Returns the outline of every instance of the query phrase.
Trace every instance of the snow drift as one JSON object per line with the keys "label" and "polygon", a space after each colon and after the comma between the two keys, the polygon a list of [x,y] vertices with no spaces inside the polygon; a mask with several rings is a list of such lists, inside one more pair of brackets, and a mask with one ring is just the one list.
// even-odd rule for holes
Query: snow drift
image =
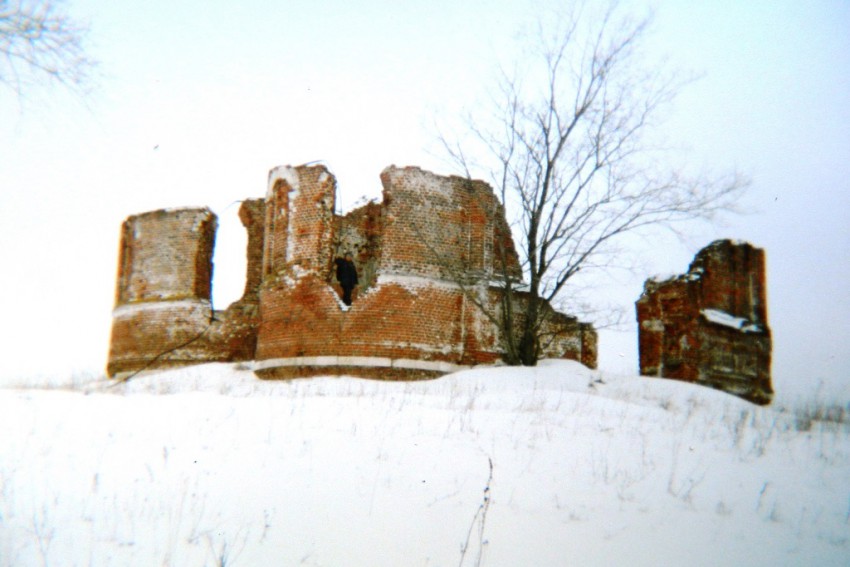
{"label": "snow drift", "polygon": [[215,364],[138,377],[121,386],[98,380],[69,389],[7,388],[0,392],[0,565],[362,565],[366,566],[465,565],[844,565],[850,552],[850,433],[843,410],[835,419],[758,407],[720,392],[674,381],[608,375],[560,360],[532,368],[494,368],[466,371],[425,382],[383,382],[349,378],[323,378],[276,382],[258,381],[246,366]]}

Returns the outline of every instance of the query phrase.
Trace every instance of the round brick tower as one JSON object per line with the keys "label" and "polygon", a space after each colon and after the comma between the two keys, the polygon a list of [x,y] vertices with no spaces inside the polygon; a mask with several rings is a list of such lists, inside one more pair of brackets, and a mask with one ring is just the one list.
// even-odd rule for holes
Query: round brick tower
{"label": "round brick tower", "polygon": [[[443,177],[414,167],[385,169],[382,175],[383,203],[371,203],[342,217],[334,217],[335,180],[323,166],[272,169],[266,203],[266,237],[260,303],[261,316],[255,366],[262,377],[339,373],[398,378],[435,376],[468,365],[497,362],[501,354],[498,327],[480,310],[483,303],[497,310],[498,295],[491,283],[502,268],[497,258],[508,258],[508,268],[519,279],[520,269],[501,206],[487,184],[458,177]],[[360,290],[350,308],[341,302],[332,272],[333,259],[351,251],[361,276]],[[595,332],[577,323],[575,329],[583,335],[562,342],[559,354],[581,359],[580,350],[592,342],[593,360],[582,360],[595,365]]]}
{"label": "round brick tower", "polygon": [[205,359],[204,343],[190,340],[200,335],[209,326],[212,317],[211,292],[212,257],[217,220],[214,214],[206,207],[154,211],[129,217],[122,226],[116,296],[109,359],[107,371],[111,375],[139,370],[161,359],[164,365],[183,364]]}

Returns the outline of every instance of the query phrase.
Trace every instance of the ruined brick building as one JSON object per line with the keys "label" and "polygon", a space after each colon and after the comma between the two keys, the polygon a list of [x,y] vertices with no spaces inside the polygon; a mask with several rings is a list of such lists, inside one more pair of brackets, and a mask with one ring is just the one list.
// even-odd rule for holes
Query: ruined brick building
{"label": "ruined brick building", "polygon": [[[521,274],[504,212],[487,183],[455,177],[443,177],[415,168],[389,167],[382,172],[383,201],[366,205],[343,216],[335,214],[336,181],[324,166],[277,167],[270,172],[266,198],[243,201],[239,214],[248,234],[246,284],[243,297],[221,312],[211,306],[212,257],[217,223],[214,213],[204,208],[161,210],[132,216],[123,223],[108,372],[112,376],[148,369],[215,361],[251,361],[258,375],[268,377],[342,373],[384,378],[413,378],[434,376],[472,365],[497,362],[502,354],[500,329],[491,317],[499,312],[502,268],[518,280]],[[547,308],[549,325],[556,339],[546,345],[545,356],[576,359],[595,368],[597,334],[590,325]],[[360,287],[350,308],[342,303],[334,277],[333,260],[347,251],[353,252],[360,276]]]}
{"label": "ruined brick building", "polygon": [[646,281],[643,293],[636,304],[639,333],[640,371],[642,375],[667,377],[696,383],[727,391],[759,404],[769,403],[773,393],[770,375],[771,353],[771,335],[767,320],[764,251],[746,243],[718,240],[698,252],[687,273],[659,281],[654,278]]}

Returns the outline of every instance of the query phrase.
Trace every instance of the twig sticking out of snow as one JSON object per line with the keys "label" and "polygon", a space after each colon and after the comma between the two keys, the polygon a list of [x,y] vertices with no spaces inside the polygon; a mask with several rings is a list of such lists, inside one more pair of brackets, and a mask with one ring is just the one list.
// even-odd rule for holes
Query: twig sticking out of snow
{"label": "twig sticking out of snow", "polygon": [[463,566],[466,554],[468,550],[472,533],[478,519],[480,518],[478,525],[478,555],[475,563],[476,567],[480,566],[483,554],[483,546],[488,543],[483,539],[485,527],[486,518],[490,503],[490,489],[493,477],[493,464],[492,459],[488,455],[489,470],[489,474],[487,482],[483,491],[483,499],[471,521],[465,542],[461,550],[461,554],[459,563],[459,567]]}

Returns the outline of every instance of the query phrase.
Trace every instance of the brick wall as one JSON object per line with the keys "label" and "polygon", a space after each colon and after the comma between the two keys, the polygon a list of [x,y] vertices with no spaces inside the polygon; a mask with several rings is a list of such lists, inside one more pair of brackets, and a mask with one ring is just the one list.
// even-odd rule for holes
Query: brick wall
{"label": "brick wall", "polygon": [[263,201],[244,201],[240,210],[240,217],[249,233],[246,287],[243,297],[225,310],[213,312],[210,297],[213,266],[212,258],[217,222],[215,215],[207,209],[161,210],[129,217],[122,226],[117,287],[107,371],[112,376],[130,373],[148,368],[160,368],[212,361],[251,360],[255,354],[256,328],[259,322],[258,293],[263,232]]}
{"label": "brick wall", "polygon": [[[317,269],[308,275],[281,277],[266,280],[261,291],[261,318],[256,357],[261,364],[260,374],[267,377],[330,371],[361,372],[367,365],[372,376],[393,377],[414,367],[421,373],[442,373],[448,365],[460,366],[496,362],[502,354],[498,328],[470,298],[470,293],[494,315],[499,310],[498,293],[488,290],[489,282],[502,272],[501,258],[507,258],[507,270],[519,279],[519,265],[502,209],[487,184],[456,177],[444,177],[413,167],[389,167],[382,172],[383,202],[370,203],[342,217],[334,218],[331,255],[311,260],[321,265],[347,251],[353,252],[362,285],[351,307],[341,304],[334,274]],[[267,200],[280,210],[317,210],[300,225],[305,234],[327,235],[327,215],[334,203],[322,191],[304,191],[317,176],[306,168],[287,169],[285,184],[272,180]],[[593,329],[572,319],[552,319],[552,327],[559,325],[546,354],[575,359],[596,366],[596,336]],[[267,249],[280,250],[278,239],[291,237],[291,231],[268,230],[275,242],[266,242]],[[276,256],[279,265],[292,264],[290,257]],[[325,190],[330,191],[336,183],[328,183]]]}
{"label": "brick wall", "polygon": [[263,272],[266,278],[297,277],[309,273],[316,274],[323,278],[329,278],[332,257],[336,181],[323,166],[283,166],[271,170],[269,178],[269,190],[266,200],[266,234]]}
{"label": "brick wall", "polygon": [[576,360],[591,368],[596,368],[597,360],[597,333],[591,324],[578,321],[578,319],[556,311],[548,305],[544,305],[545,314],[541,327],[541,349],[545,358],[560,358]]}
{"label": "brick wall", "polygon": [[162,210],[129,217],[122,226],[117,289],[108,367],[109,374],[140,368],[169,350],[173,360],[190,361],[206,359],[207,353],[200,344],[181,346],[193,337],[200,336],[209,324],[212,314],[210,301],[213,245],[217,221],[211,210],[197,209]]}
{"label": "brick wall", "polygon": [[648,280],[636,305],[639,334],[639,354],[641,375],[672,378],[698,383],[733,393],[757,403],[769,403],[773,393],[770,376],[771,337],[767,319],[764,251],[745,243],[720,240],[699,251],[686,274],[659,281]]}
{"label": "brick wall", "polygon": [[505,257],[510,272],[520,279],[519,265],[502,208],[486,183],[453,176],[445,178],[415,167],[397,168],[392,166],[385,169],[381,175],[384,191],[384,252],[381,259],[380,272],[387,274],[417,275],[456,281],[460,276],[491,277],[501,270],[500,258]]}
{"label": "brick wall", "polygon": [[[436,175],[417,168],[387,168],[382,172],[383,202],[368,204],[341,217],[334,214],[336,181],[324,166],[285,166],[270,171],[266,199],[244,201],[239,213],[248,233],[246,292],[224,312],[210,312],[209,295],[215,217],[207,209],[193,209],[194,213],[161,211],[129,218],[125,226],[109,367],[110,375],[135,371],[155,361],[155,367],[213,360],[255,360],[259,376],[274,377],[339,372],[385,378],[414,378],[438,375],[459,367],[499,361],[502,348],[499,329],[485,312],[498,316],[500,290],[490,285],[505,270],[518,281],[521,272],[502,208],[486,183]],[[546,356],[578,359],[591,367],[596,365],[596,334],[592,327],[550,309],[551,341],[546,342]],[[348,251],[353,253],[361,284],[351,307],[342,304],[332,260]],[[139,218],[147,219],[143,230],[138,230]]]}
{"label": "brick wall", "polygon": [[162,210],[131,216],[124,223],[122,228],[116,303],[123,304],[149,301],[194,298],[208,301],[210,297],[210,281],[212,270],[212,251],[217,222],[214,214],[207,208],[191,208],[193,209]]}
{"label": "brick wall", "polygon": [[246,255],[246,282],[242,300],[257,303],[259,296],[259,290],[263,277],[262,267],[265,236],[265,218],[266,204],[264,199],[249,199],[242,202],[239,212],[239,217],[248,234],[248,239]]}

